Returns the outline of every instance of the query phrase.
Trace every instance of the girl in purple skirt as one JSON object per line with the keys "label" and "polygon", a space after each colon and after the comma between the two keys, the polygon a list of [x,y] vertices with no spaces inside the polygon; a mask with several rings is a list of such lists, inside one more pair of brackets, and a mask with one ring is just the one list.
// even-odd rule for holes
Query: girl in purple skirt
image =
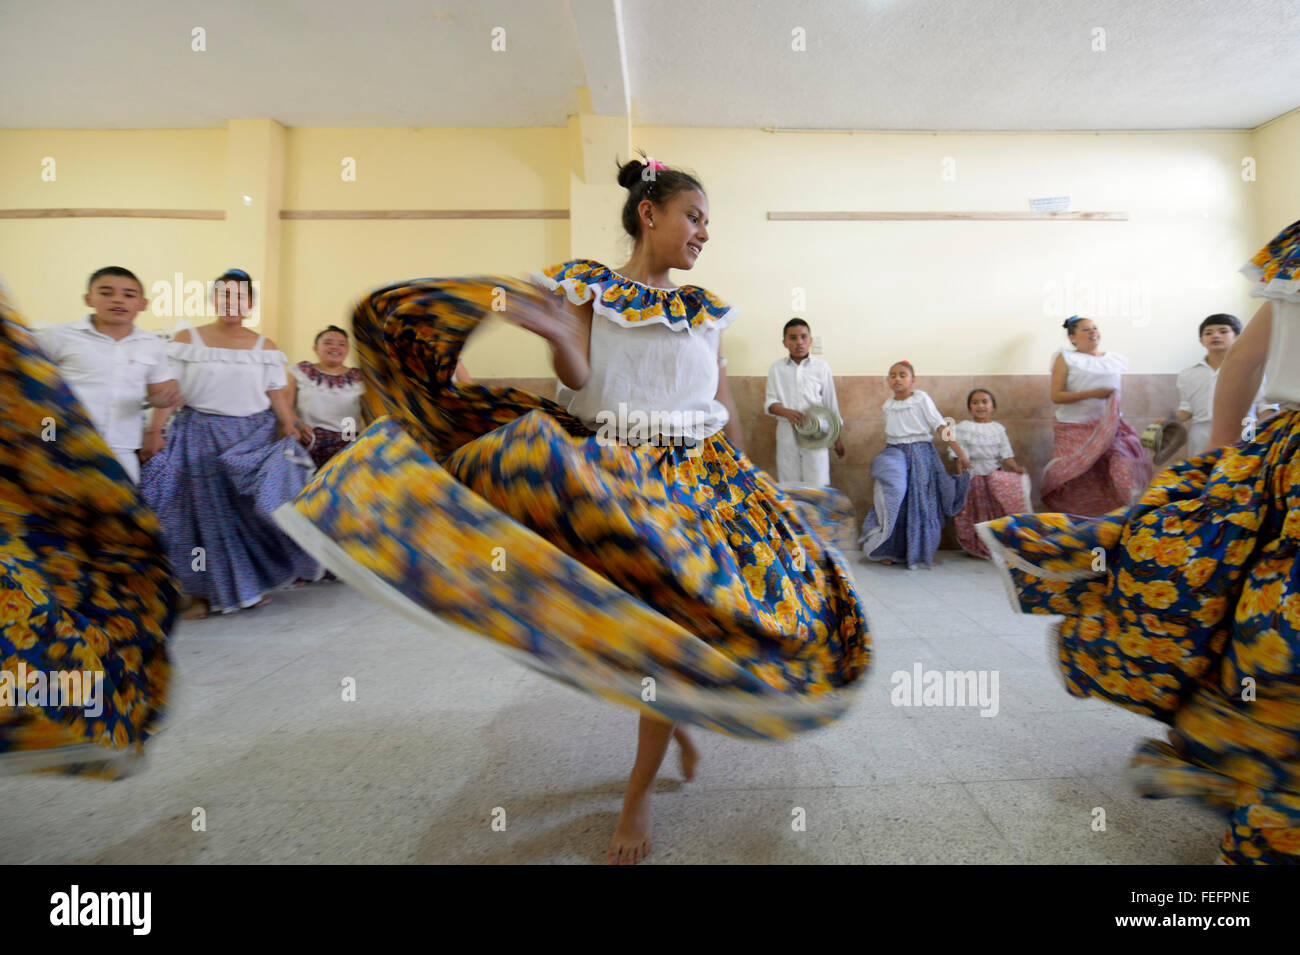
{"label": "girl in purple skirt", "polygon": [[[889,367],[888,384],[894,396],[882,405],[885,424],[886,448],[872,461],[874,507],[863,522],[859,543],[868,558],[885,563],[906,563],[910,569],[930,568],[939,545],[944,521],[962,510],[969,490],[971,463],[927,393],[915,388],[915,371],[910,362],[900,361]],[[953,477],[945,469],[932,440],[938,431],[958,460],[961,472]]]}
{"label": "girl in purple skirt", "polygon": [[282,532],[269,515],[304,489],[312,473],[312,462],[302,447],[311,441],[312,430],[296,419],[286,388],[285,356],[272,341],[242,325],[252,306],[251,278],[241,270],[231,270],[217,280],[214,292],[217,320],[198,328],[179,331],[168,349],[185,402],[171,421],[164,450],[144,463],[139,489],[159,518],[167,551],[187,598],[185,617],[190,620],[214,612],[226,613],[267,603],[267,592],[321,576],[321,567]]}

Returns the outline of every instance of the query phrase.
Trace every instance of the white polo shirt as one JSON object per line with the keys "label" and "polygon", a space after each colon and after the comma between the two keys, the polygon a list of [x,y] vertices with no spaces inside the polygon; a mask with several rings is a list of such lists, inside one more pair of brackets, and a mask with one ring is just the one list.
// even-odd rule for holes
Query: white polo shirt
{"label": "white polo shirt", "polygon": [[95,329],[89,315],[78,321],[48,326],[33,331],[48,357],[58,365],[60,373],[110,448],[133,450],[141,447],[144,415],[143,403],[147,395],[147,385],[171,381],[175,376],[166,358],[167,343],[155,334],[137,328],[120,341]]}
{"label": "white polo shirt", "polygon": [[839,410],[832,372],[827,362],[810,354],[798,364],[788,355],[771,366],[767,380],[764,410],[771,417],[771,406],[777,402],[792,410],[803,411],[816,403],[832,408],[839,415]]}

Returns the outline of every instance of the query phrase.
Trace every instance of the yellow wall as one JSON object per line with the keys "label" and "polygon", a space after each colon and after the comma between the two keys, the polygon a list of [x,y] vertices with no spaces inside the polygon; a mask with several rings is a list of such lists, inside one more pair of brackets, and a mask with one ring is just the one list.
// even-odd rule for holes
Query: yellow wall
{"label": "yellow wall", "polygon": [[[1060,323],[1081,306],[1052,315],[1047,302],[1054,287],[1064,307],[1067,289],[1128,294],[1129,306],[1090,310],[1101,324],[1105,346],[1126,354],[1135,372],[1175,372],[1198,357],[1196,326],[1207,313],[1247,309],[1246,283],[1234,271],[1261,242],[1251,205],[1257,190],[1240,178],[1240,160],[1250,152],[1251,133],[1179,133],[1071,135],[825,134],[645,128],[634,130],[634,144],[671,163],[684,161],[700,174],[711,199],[711,240],[692,277],[744,309],[727,345],[733,374],[759,374],[780,354],[780,328],[792,313],[792,289],[806,290],[807,318],[837,373],[884,375],[892,362],[908,357],[923,374],[1046,373],[1051,352],[1067,341]],[[1028,198],[1070,194],[1074,210],[1127,211],[1130,222],[767,222],[768,210],[1029,210]],[[954,181],[943,180],[944,159],[953,159]]]}
{"label": "yellow wall", "polygon": [[1254,134],[1253,154],[1256,161],[1257,176],[1255,205],[1258,210],[1260,245],[1287,225],[1300,218],[1300,108],[1256,130]]}
{"label": "yellow wall", "polygon": [[[758,131],[643,127],[632,130],[632,145],[700,173],[711,199],[711,241],[694,273],[676,278],[705,285],[743,311],[726,340],[732,374],[761,374],[781,352],[778,339],[796,288],[805,290],[807,317],[838,374],[881,374],[896,358],[911,358],[923,374],[1042,373],[1061,342],[1066,294],[1111,293],[1111,308],[1093,306],[1108,347],[1128,354],[1134,372],[1174,372],[1197,357],[1195,326],[1209,312],[1253,312],[1237,268],[1267,237],[1300,214],[1300,182],[1285,174],[1300,153],[1300,113],[1252,132],[1116,134],[771,134]],[[584,147],[573,129],[291,129],[284,132],[282,206],[288,209],[570,208],[574,220],[283,221],[275,277],[279,301],[267,322],[292,360],[308,358],[313,334],[327,323],[343,324],[356,297],[370,288],[408,277],[489,272],[520,273],[579,254],[602,256],[627,245],[617,241],[621,190],[611,188],[614,156],[608,157],[608,182],[584,182],[574,152]],[[0,131],[0,208],[47,207],[228,208],[231,170],[226,130],[92,131]],[[96,266],[122,263],[150,283],[176,273],[207,281],[232,264],[230,223],[171,220],[0,220],[0,269],[25,314],[36,324],[78,317],[85,278]],[[1126,210],[1130,222],[769,222],[768,210],[1027,210],[1028,197],[1070,194],[1076,210]],[[545,348],[519,330],[494,326],[470,344],[466,359],[478,377],[548,375]],[[41,159],[56,158],[58,181],[41,182]],[[1240,164],[1247,155],[1256,159],[1257,181],[1243,181]],[[356,160],[356,182],[340,176],[346,156]],[[591,253],[573,247],[580,236],[601,246]],[[149,317],[145,327],[170,327],[171,320]],[[593,151],[584,168],[602,169]],[[945,157],[956,177],[944,180]]]}
{"label": "yellow wall", "polygon": [[[140,131],[0,130],[0,208],[143,208],[224,209],[227,155],[225,129]],[[149,291],[156,280],[174,283],[178,271],[187,280],[208,281],[227,268],[226,224],[222,221],[145,219],[0,220],[0,271],[21,313],[34,325],[74,320],[87,312],[82,299],[90,273],[101,266],[120,265],[135,271]],[[172,319],[146,313],[138,324],[153,329],[172,328]],[[42,181],[43,159],[53,158],[55,181]]]}
{"label": "yellow wall", "polygon": [[[568,134],[564,128],[399,130],[292,129],[287,134],[284,202],[287,209],[564,209],[568,207]],[[294,360],[310,357],[314,333],[332,322],[347,327],[353,305],[361,293],[406,278],[491,273],[522,274],[568,257],[568,221],[556,220],[287,220],[282,223],[282,345]],[[494,321],[471,341],[464,356],[476,377],[549,374],[548,353],[540,339]],[[344,181],[342,159],[356,160],[356,181]]]}

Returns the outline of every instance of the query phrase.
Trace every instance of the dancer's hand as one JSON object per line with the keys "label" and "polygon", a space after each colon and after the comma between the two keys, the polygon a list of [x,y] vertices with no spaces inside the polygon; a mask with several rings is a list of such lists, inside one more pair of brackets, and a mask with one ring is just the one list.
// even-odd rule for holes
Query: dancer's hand
{"label": "dancer's hand", "polygon": [[536,297],[521,295],[508,295],[505,317],[518,326],[539,335],[557,349],[575,349],[580,345],[582,326],[577,317],[556,302],[556,294],[534,281],[532,285],[537,293]]}
{"label": "dancer's hand", "polygon": [[833,449],[838,458],[842,459],[845,455],[845,449],[842,440],[837,440],[835,444],[834,443]]}
{"label": "dancer's hand", "polygon": [[1115,389],[1112,387],[1099,387],[1101,388],[1091,389],[1089,393],[1092,397],[1102,399],[1107,399],[1114,393]]}
{"label": "dancer's hand", "polygon": [[791,409],[787,409],[785,416],[794,426],[803,426],[806,421],[806,416],[803,412]]}
{"label": "dancer's hand", "polygon": [[973,466],[968,456],[963,452],[959,453],[957,458],[960,469],[963,472],[973,470]]}

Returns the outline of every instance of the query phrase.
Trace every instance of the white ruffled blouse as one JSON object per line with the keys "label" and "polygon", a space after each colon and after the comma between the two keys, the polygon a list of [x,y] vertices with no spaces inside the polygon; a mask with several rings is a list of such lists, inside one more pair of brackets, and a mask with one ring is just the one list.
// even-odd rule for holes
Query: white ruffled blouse
{"label": "white ruffled blouse", "polygon": [[[270,401],[267,392],[284,388],[287,384],[285,369],[287,358],[281,351],[264,348],[265,337],[260,335],[252,350],[209,347],[197,340],[188,343],[172,342],[168,345],[168,356],[187,406],[201,412],[236,417],[245,417],[270,409]],[[198,330],[190,329],[191,338],[199,339]]]}
{"label": "white ruffled blouse", "polygon": [[633,443],[644,436],[702,440],[722,430],[729,418],[727,409],[715,399],[719,381],[718,357],[721,331],[733,321],[737,311],[696,285],[670,289],[653,288],[631,280],[592,260],[573,260],[536,273],[534,277],[547,288],[578,306],[592,301],[593,311],[589,351],[590,375],[582,390],[568,393],[568,410],[596,432],[612,427],[620,443]]}
{"label": "white ruffled blouse", "polygon": [[[994,421],[984,422],[964,420],[957,423],[954,429],[956,442],[964,450],[971,462],[973,474],[983,477],[997,470],[1004,459],[1015,457],[1004,425]],[[949,448],[949,456],[955,460],[956,454]]]}

